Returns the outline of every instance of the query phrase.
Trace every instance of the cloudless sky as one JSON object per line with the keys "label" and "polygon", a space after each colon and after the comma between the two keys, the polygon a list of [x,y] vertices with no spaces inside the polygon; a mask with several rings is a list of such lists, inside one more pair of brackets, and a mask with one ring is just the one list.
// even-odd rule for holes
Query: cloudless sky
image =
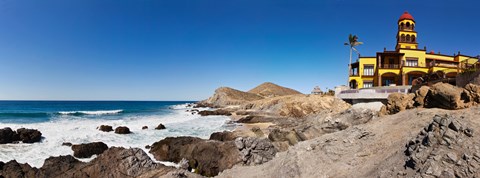
{"label": "cloudless sky", "polygon": [[228,86],[242,90],[248,90],[265,81],[272,82],[308,93],[318,84],[323,90],[346,83],[349,49],[343,45],[350,33],[356,34],[364,44],[358,48],[363,56],[373,56],[385,47],[390,50],[394,49],[398,17],[408,10],[416,20],[419,46],[445,54],[452,54],[459,51],[463,54],[474,56],[480,54],[480,17],[478,1],[450,0],[395,1],[297,0],[286,1],[280,0],[0,0],[0,99],[41,100],[195,100],[204,99],[211,95],[217,87]]}

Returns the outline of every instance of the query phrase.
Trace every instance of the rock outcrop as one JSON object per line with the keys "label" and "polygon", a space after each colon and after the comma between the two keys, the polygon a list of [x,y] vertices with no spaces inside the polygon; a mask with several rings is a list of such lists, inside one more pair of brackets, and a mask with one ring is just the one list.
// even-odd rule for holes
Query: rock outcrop
{"label": "rock outcrop", "polygon": [[91,142],[93,143],[80,144],[76,145],[72,145],[71,148],[73,150],[74,154],[75,157],[80,158],[89,158],[93,155],[97,155],[103,153],[106,149],[107,151],[108,147],[105,143],[101,142]]}
{"label": "rock outcrop", "polygon": [[[81,162],[69,155],[65,156],[53,157],[46,159],[44,164],[40,169],[34,168],[27,164],[21,164],[13,160],[6,163],[0,162],[0,177],[10,178],[13,177],[59,178],[68,177],[74,178],[93,177],[111,177],[120,178],[143,177],[158,177],[165,176],[172,172],[176,172],[176,169],[172,167],[167,167],[161,164],[156,163],[142,150],[138,148],[132,148],[128,149],[116,147],[112,147],[107,150],[91,161],[87,163]],[[181,172],[187,177],[198,177],[195,175],[188,172]]]}
{"label": "rock outcrop", "polygon": [[248,93],[253,93],[261,96],[267,98],[279,96],[291,95],[298,94],[303,94],[295,90],[277,85],[273,83],[267,82],[264,83],[248,91]]}
{"label": "rock outcrop", "polygon": [[131,132],[129,128],[124,126],[120,126],[116,128],[115,131],[116,134],[130,134]]}
{"label": "rock outcrop", "polygon": [[225,131],[221,132],[215,132],[211,134],[209,140],[226,141],[231,141],[236,139],[236,135],[232,132],[228,131]]}
{"label": "rock outcrop", "polygon": [[309,95],[298,94],[294,95],[281,96],[272,98],[268,98],[256,101],[251,102],[242,106],[242,109],[247,110],[253,110],[259,112],[263,112],[272,115],[276,115],[288,117],[297,117],[295,118],[306,117],[304,116],[320,113],[321,111],[328,110],[335,112],[342,111],[349,108],[351,105],[338,98],[331,96]]}
{"label": "rock outcrop", "polygon": [[188,160],[190,168],[195,170],[200,174],[206,176],[215,176],[221,171],[231,168],[234,165],[242,161],[239,150],[238,150],[233,141],[224,142],[209,140],[205,140],[193,137],[168,137],[153,144],[150,151],[157,160],[164,161],[179,162],[184,158]]}
{"label": "rock outcrop", "polygon": [[109,132],[114,130],[113,129],[112,126],[108,125],[102,125],[98,127],[98,130],[105,132]]}
{"label": "rock outcrop", "polygon": [[8,127],[5,128],[1,129],[0,130],[0,144],[13,143],[19,142],[20,141],[24,143],[29,143],[40,142],[42,137],[42,133],[39,131],[35,129],[30,129],[20,128],[15,131]]}
{"label": "rock outcrop", "polygon": [[436,115],[431,123],[424,128],[415,139],[413,139],[406,144],[405,154],[407,157],[405,165],[408,169],[404,172],[402,172],[403,176],[410,177],[425,177],[429,176],[438,177],[475,177],[479,175],[480,159],[480,153],[476,144],[473,137],[474,133],[472,129],[461,123],[461,120],[455,118],[448,115],[442,116]]}
{"label": "rock outcrop", "polygon": [[199,111],[198,114],[202,116],[217,115],[223,115],[228,116],[232,115],[231,112],[231,111],[226,110],[222,109],[218,109],[216,110],[207,110]]}
{"label": "rock outcrop", "polygon": [[238,149],[239,149],[242,155],[242,160],[245,165],[257,165],[262,164],[269,161],[274,158],[277,151],[276,150],[272,143],[267,139],[262,139],[250,137],[242,138],[244,137],[240,137],[236,139],[235,140],[235,144],[237,148]]}
{"label": "rock outcrop", "polygon": [[34,129],[30,129],[20,128],[21,129],[17,129],[18,139],[24,143],[30,143],[39,142],[41,141],[42,133],[39,131]]}

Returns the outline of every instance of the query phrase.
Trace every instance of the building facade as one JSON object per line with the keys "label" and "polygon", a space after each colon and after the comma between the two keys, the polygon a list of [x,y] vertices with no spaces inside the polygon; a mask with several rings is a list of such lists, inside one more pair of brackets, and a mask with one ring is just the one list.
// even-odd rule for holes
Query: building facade
{"label": "building facade", "polygon": [[458,53],[453,55],[448,55],[432,52],[427,52],[426,47],[419,50],[417,40],[418,36],[415,30],[416,23],[413,17],[407,11],[399,17],[398,24],[398,31],[396,37],[397,41],[395,50],[391,51],[383,50],[383,52],[377,52],[376,56],[366,57],[359,56],[357,62],[351,64],[351,69],[349,77],[349,84],[350,88],[367,88],[381,86],[412,85],[415,79],[435,73],[444,78],[455,78],[458,73],[462,72],[462,65],[466,65],[464,61],[470,61],[476,58]]}

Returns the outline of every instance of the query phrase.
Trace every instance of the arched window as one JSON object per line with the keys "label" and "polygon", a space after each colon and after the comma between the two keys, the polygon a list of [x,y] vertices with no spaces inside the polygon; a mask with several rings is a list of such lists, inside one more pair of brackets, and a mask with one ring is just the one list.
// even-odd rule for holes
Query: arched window
{"label": "arched window", "polygon": [[412,24],[412,30],[414,30],[415,26],[415,24]]}
{"label": "arched window", "polygon": [[405,34],[402,34],[401,37],[401,42],[405,42],[406,40]]}
{"label": "arched window", "polygon": [[416,42],[416,38],[413,34],[411,37],[411,40],[412,42]]}
{"label": "arched window", "polygon": [[401,31],[402,30],[404,29],[404,25],[405,25],[402,21],[399,27]]}
{"label": "arched window", "polygon": [[407,35],[406,38],[406,42],[411,42],[411,40],[410,35]]}
{"label": "arched window", "polygon": [[410,29],[410,22],[407,22],[406,24],[406,28],[409,29]]}

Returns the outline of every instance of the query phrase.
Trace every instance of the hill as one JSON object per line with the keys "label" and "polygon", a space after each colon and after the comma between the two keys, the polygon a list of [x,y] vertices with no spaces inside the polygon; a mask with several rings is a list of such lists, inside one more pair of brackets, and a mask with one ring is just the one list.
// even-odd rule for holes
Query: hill
{"label": "hill", "polygon": [[268,97],[266,98],[272,97],[290,95],[297,94],[301,94],[301,93],[295,90],[277,85],[273,83],[269,82],[266,82],[248,91],[248,93],[253,93],[259,95],[263,97]]}

